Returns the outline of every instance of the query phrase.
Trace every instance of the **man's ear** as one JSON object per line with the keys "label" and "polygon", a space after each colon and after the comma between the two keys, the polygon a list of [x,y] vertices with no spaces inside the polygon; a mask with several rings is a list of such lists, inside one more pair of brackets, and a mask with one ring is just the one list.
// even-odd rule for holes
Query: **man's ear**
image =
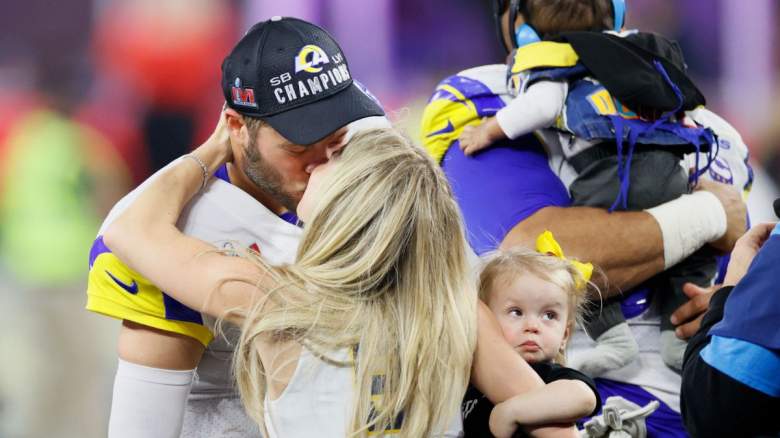
{"label": "man's ear", "polygon": [[249,133],[248,132],[243,116],[232,108],[226,108],[224,111],[224,117],[226,117],[227,126],[229,131],[232,146],[235,154],[237,150],[242,150],[247,143]]}
{"label": "man's ear", "polygon": [[235,135],[239,135],[239,131],[245,126],[243,116],[233,109],[231,108],[225,108],[224,112],[227,122],[228,129],[230,130],[231,136]]}

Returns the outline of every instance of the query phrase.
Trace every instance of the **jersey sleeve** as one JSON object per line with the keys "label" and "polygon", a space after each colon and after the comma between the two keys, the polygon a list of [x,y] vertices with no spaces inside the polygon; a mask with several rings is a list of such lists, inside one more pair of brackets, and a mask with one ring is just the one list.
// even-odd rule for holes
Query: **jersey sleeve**
{"label": "jersey sleeve", "polygon": [[118,319],[131,321],[150,327],[191,337],[206,345],[213,339],[213,334],[205,325],[200,313],[183,305],[166,294],[138,273],[127,266],[103,243],[102,235],[94,241],[90,254],[86,309]]}

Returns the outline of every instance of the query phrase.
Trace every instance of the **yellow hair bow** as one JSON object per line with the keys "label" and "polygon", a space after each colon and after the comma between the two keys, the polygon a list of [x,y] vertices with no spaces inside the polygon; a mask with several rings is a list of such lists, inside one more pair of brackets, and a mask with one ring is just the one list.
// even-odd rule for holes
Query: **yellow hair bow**
{"label": "yellow hair bow", "polygon": [[563,260],[567,261],[580,273],[582,278],[576,280],[577,287],[583,287],[586,282],[590,280],[593,270],[593,265],[590,263],[584,263],[574,260],[570,260],[565,257],[562,249],[549,230],[546,230],[536,238],[536,250],[541,253],[551,255]]}

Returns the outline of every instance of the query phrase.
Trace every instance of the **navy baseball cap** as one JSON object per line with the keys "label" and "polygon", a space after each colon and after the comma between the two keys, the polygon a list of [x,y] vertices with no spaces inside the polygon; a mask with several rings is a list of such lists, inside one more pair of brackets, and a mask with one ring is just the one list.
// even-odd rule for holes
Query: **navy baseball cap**
{"label": "navy baseball cap", "polygon": [[346,59],[336,40],[320,27],[299,19],[286,17],[274,17],[269,20],[255,24],[237,44],[222,64],[222,88],[228,106],[243,115],[260,118],[293,143],[307,145],[314,143],[353,121],[370,116],[383,116],[384,112],[378,101],[352,78]]}

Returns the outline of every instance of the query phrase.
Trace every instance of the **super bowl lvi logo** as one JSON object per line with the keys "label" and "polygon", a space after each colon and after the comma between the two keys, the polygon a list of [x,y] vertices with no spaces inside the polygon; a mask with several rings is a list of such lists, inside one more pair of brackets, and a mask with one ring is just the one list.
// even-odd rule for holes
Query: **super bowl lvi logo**
{"label": "super bowl lvi logo", "polygon": [[305,71],[311,73],[319,73],[323,68],[322,66],[330,62],[328,55],[319,47],[315,45],[307,45],[302,47],[295,59],[295,73],[299,73],[301,71]]}

